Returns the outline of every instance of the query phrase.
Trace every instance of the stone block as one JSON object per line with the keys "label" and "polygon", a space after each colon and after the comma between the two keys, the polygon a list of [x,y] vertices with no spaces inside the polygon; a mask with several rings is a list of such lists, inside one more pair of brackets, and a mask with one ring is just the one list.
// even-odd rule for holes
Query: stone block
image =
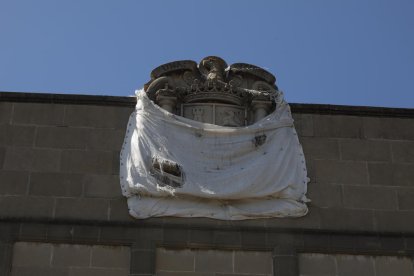
{"label": "stone block", "polygon": [[226,273],[233,272],[233,251],[217,250],[197,250],[195,254],[195,272],[217,272]]}
{"label": "stone block", "polygon": [[56,225],[49,225],[47,232],[47,236],[49,241],[53,241],[55,242],[60,241],[65,242],[72,241],[73,237],[74,230],[72,225],[58,224],[54,224]]}
{"label": "stone block", "polygon": [[22,195],[26,194],[28,188],[29,178],[29,174],[25,172],[10,171],[0,170],[0,194],[3,195]]}
{"label": "stone block", "polygon": [[11,146],[33,146],[34,142],[35,132],[36,127],[32,126],[5,125],[0,125],[0,145]]}
{"label": "stone block", "polygon": [[324,183],[354,185],[368,185],[368,174],[367,167],[365,162],[340,161],[328,160],[315,160],[313,163],[316,181],[316,182],[320,183]]}
{"label": "stone block", "polygon": [[73,266],[78,267],[89,267],[90,263],[91,255],[91,246],[82,245],[74,244],[53,244],[53,249],[52,267],[69,267]]}
{"label": "stone block", "polygon": [[376,227],[376,231],[387,232],[410,233],[414,233],[414,221],[413,219],[414,215],[414,211],[375,211]]}
{"label": "stone block", "polygon": [[180,272],[195,272],[195,262],[196,250],[186,249],[174,249],[158,248],[156,251],[156,268],[157,272],[161,271]]}
{"label": "stone block", "polygon": [[132,251],[131,254],[131,260],[130,273],[134,275],[147,274],[154,275],[155,269],[155,252],[153,251]]}
{"label": "stone block", "polygon": [[[86,138],[86,143],[87,149],[96,150],[104,150],[109,151],[111,150],[116,151],[120,151],[125,135],[125,129],[99,129],[95,128],[97,129],[90,130]],[[125,124],[126,126],[126,121]]]}
{"label": "stone block", "polygon": [[317,136],[333,138],[359,138],[363,137],[363,127],[362,118],[357,116],[330,115],[313,115],[314,136]]}
{"label": "stone block", "polygon": [[273,265],[274,274],[270,274],[272,275],[283,276],[295,276],[299,275],[298,268],[298,261],[296,256],[278,256],[274,258]]}
{"label": "stone block", "polygon": [[129,268],[130,260],[130,248],[125,246],[106,246],[96,245],[92,247],[91,267],[121,268],[124,269]]}
{"label": "stone block", "polygon": [[304,137],[314,136],[313,123],[313,116],[310,114],[301,114],[295,113],[297,114],[293,114],[295,128],[299,136]]}
{"label": "stone block", "polygon": [[12,267],[27,267],[29,266],[34,267],[49,267],[52,254],[52,244],[47,243],[29,242],[16,242],[13,247],[13,259]]}
{"label": "stone block", "polygon": [[10,122],[11,120],[12,113],[12,109],[13,103],[7,102],[0,102],[0,124],[6,124]]}
{"label": "stone block", "polygon": [[109,204],[108,200],[103,199],[81,198],[58,198],[56,203],[55,218],[58,219],[74,219],[98,221],[104,221],[108,220],[108,212]]}
{"label": "stone block", "polygon": [[240,247],[241,245],[241,233],[236,231],[229,231],[215,230],[214,233],[214,243],[223,247]]}
{"label": "stone block", "polygon": [[377,272],[376,276],[396,276],[394,275],[403,276],[407,276],[414,275],[414,271],[413,262],[411,258],[405,258],[393,256],[379,256],[375,258],[375,267]]}
{"label": "stone block", "polygon": [[35,172],[31,174],[30,181],[30,186],[29,193],[34,195],[55,196],[79,197],[82,194],[83,178],[82,174],[58,173],[51,173]]}
{"label": "stone block", "polygon": [[149,240],[142,241],[139,235],[140,231],[140,228],[131,227],[109,226],[102,226],[100,233],[100,241],[106,243],[115,244],[124,243],[122,244],[136,242],[140,243],[140,246],[136,247],[139,249],[149,249],[148,246],[141,246],[141,243],[149,243]]}
{"label": "stone block", "polygon": [[164,233],[163,240],[165,244],[173,245],[174,244],[186,244],[188,240],[189,232],[189,230],[184,228],[171,228],[167,229],[164,229]]}
{"label": "stone block", "polygon": [[111,106],[102,106],[80,105],[67,105],[66,108],[65,120],[65,124],[70,126],[87,127],[102,128],[125,129],[128,121],[129,117],[133,110],[132,108]]}
{"label": "stone block", "polygon": [[23,217],[30,218],[34,217],[38,218],[49,219],[53,216],[54,203],[54,199],[47,197],[40,197],[28,196],[30,197],[22,196],[0,196],[0,218],[19,218]]}
{"label": "stone block", "polygon": [[104,151],[93,151],[71,150],[64,150],[62,153],[61,167],[62,171],[67,172],[81,173],[100,174],[113,174],[113,153]]}
{"label": "stone block", "polygon": [[352,235],[340,234],[334,234],[332,235],[331,236],[331,248],[335,251],[351,251],[358,247],[358,238]]}
{"label": "stone block", "polygon": [[383,139],[408,140],[414,140],[414,120],[411,118],[397,118],[371,117],[363,118],[364,131],[364,135],[366,138]]}
{"label": "stone block", "polygon": [[20,240],[24,240],[28,241],[32,240],[35,241],[39,241],[46,240],[47,236],[48,228],[47,224],[41,223],[33,223],[27,222],[29,223],[22,223],[20,227],[20,232],[19,236]]}
{"label": "stone block", "polygon": [[413,210],[414,212],[414,187],[412,188],[404,188],[398,189],[398,209],[401,210]]}
{"label": "stone block", "polygon": [[12,122],[14,124],[22,124],[45,125],[63,125],[64,109],[64,105],[56,104],[34,103],[15,103],[14,106]]}
{"label": "stone block", "polygon": [[261,251],[234,251],[234,272],[242,274],[266,274],[271,275],[273,271],[273,261],[271,252]]}
{"label": "stone block", "polygon": [[392,150],[393,161],[395,162],[406,163],[414,163],[414,142],[393,141],[391,144]]}
{"label": "stone block", "polygon": [[403,237],[399,236],[383,236],[380,238],[381,248],[382,250],[387,252],[391,251],[398,252],[402,251],[405,247],[405,240]]}
{"label": "stone block", "polygon": [[189,243],[194,244],[202,244],[200,245],[206,244],[210,244],[214,243],[214,231],[212,230],[192,229],[191,228],[189,235]]}
{"label": "stone block", "polygon": [[331,235],[323,234],[307,233],[305,234],[304,235],[304,248],[308,251],[317,251],[326,250],[331,248]]}
{"label": "stone block", "polygon": [[391,155],[390,144],[385,141],[364,140],[350,139],[342,139],[340,142],[341,154],[342,160],[368,161],[380,161],[384,162],[387,161],[391,161]]}
{"label": "stone block", "polygon": [[384,210],[397,210],[398,207],[396,191],[394,189],[386,187],[357,186],[352,186],[348,185],[343,187],[344,196],[343,200],[345,208],[363,209]]}
{"label": "stone block", "polygon": [[73,240],[81,242],[85,242],[94,243],[98,241],[100,236],[100,228],[97,226],[79,225],[75,225],[73,228]]}
{"label": "stone block", "polygon": [[129,221],[136,221],[133,217],[129,215],[129,212],[126,198],[120,198],[118,199],[110,200],[109,205],[109,220],[112,221],[124,221],[122,222]]}
{"label": "stone block", "polygon": [[259,231],[250,230],[246,230],[241,232],[241,243],[243,248],[255,249],[256,248],[262,249],[268,247],[267,244],[267,235],[265,232]]}
{"label": "stone block", "polygon": [[84,189],[84,193],[85,197],[113,198],[117,198],[122,197],[120,184],[119,175],[97,175],[88,174],[83,177]]}
{"label": "stone block", "polygon": [[338,139],[334,139],[315,137],[300,137],[300,141],[302,145],[304,153],[307,159],[325,159],[330,160],[334,159],[339,160],[339,152]]}
{"label": "stone block", "polygon": [[6,152],[6,148],[2,147],[0,147],[0,169],[4,167],[3,166],[5,158]]}
{"label": "stone block", "polygon": [[69,269],[67,268],[62,268],[42,267],[13,267],[11,272],[11,276],[40,276],[38,275],[45,276],[57,276],[55,275],[64,276],[69,276]]}
{"label": "stone block", "polygon": [[46,149],[34,149],[26,147],[8,147],[6,153],[4,164],[4,169],[8,170],[27,171],[46,171],[53,172],[59,170],[60,162],[60,151],[56,150]]}
{"label": "stone block", "polygon": [[354,210],[338,208],[329,208],[327,209],[320,209],[319,211],[321,219],[321,229],[326,230],[341,230],[346,229],[349,231],[374,231],[374,212],[371,210]]}
{"label": "stone block", "polygon": [[368,163],[369,176],[371,185],[397,186],[414,186],[414,164],[402,164],[380,163]]}
{"label": "stone block", "polygon": [[39,127],[36,134],[35,144],[37,147],[46,148],[71,149],[86,149],[86,141],[89,134],[88,130],[84,128],[62,127]]}
{"label": "stone block", "polygon": [[375,276],[374,262],[373,258],[369,256],[355,255],[336,255],[338,271],[338,275],[342,275],[365,276]]}
{"label": "stone block", "polygon": [[129,268],[118,269],[114,268],[86,268],[82,267],[82,268],[75,267],[71,267],[70,269],[69,267],[69,272],[68,276],[126,276],[130,275],[129,272]]}
{"label": "stone block", "polygon": [[342,185],[335,184],[331,184],[309,183],[308,188],[307,197],[311,199],[311,205],[322,208],[333,207],[341,207],[343,203],[342,202]]}
{"label": "stone block", "polygon": [[333,275],[337,275],[336,264],[335,257],[331,255],[326,254],[312,253],[304,253],[299,255],[299,269],[300,275],[312,276]]}

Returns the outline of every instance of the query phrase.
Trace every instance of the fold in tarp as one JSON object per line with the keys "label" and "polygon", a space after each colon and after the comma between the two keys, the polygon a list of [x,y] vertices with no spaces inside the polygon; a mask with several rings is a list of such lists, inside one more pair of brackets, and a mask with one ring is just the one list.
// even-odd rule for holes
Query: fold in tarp
{"label": "fold in tarp", "polygon": [[225,127],[199,122],[169,113],[153,103],[143,91],[138,91],[136,109],[130,116],[121,155],[120,168],[122,194],[128,198],[129,213],[136,218],[143,218],[163,216],[194,217],[207,217],[226,220],[235,220],[274,217],[296,217],[305,215],[308,209],[306,205],[307,173],[304,155],[295,130],[289,106],[283,99],[283,94],[279,92],[275,100],[276,108],[274,112],[254,124],[244,127]]}

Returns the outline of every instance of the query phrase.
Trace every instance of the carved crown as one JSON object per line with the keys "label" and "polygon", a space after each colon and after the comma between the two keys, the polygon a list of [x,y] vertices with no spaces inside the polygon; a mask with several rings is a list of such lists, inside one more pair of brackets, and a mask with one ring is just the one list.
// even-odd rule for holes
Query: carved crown
{"label": "carved crown", "polygon": [[150,99],[157,103],[158,96],[176,96],[182,103],[207,102],[215,102],[233,104],[241,106],[246,104],[252,98],[267,98],[276,92],[278,88],[275,84],[276,78],[270,73],[264,69],[257,66],[245,63],[235,63],[229,66],[221,57],[209,56],[200,61],[198,66],[196,62],[189,60],[176,61],[164,64],[154,69],[151,73],[151,80],[143,87]]}

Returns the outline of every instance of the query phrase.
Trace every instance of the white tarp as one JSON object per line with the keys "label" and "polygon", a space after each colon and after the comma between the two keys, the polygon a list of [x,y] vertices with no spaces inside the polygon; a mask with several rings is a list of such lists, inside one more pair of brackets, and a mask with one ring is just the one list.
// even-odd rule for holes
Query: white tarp
{"label": "white tarp", "polygon": [[244,127],[225,127],[202,123],[169,113],[153,103],[143,91],[137,91],[137,101],[136,110],[131,114],[121,154],[120,173],[122,193],[128,198],[129,213],[134,217],[141,218],[164,216],[193,217],[207,217],[226,220],[237,220],[270,217],[297,217],[307,214],[306,193],[308,179],[303,151],[294,128],[289,106],[284,100],[281,92],[276,99],[276,111],[254,124]]}

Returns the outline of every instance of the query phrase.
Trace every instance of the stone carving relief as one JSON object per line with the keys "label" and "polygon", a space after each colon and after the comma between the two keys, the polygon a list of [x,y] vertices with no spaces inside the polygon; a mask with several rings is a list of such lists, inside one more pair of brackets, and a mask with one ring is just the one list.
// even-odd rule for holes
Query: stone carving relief
{"label": "stone carving relief", "polygon": [[236,63],[229,66],[222,58],[210,56],[201,60],[199,64],[191,60],[175,61],[159,66],[151,72],[151,79],[144,88],[149,98],[161,107],[169,112],[201,122],[232,127],[239,127],[248,125],[258,121],[274,110],[274,98],[278,89],[275,83],[276,79],[272,74],[261,68],[254,65],[243,63]]}

